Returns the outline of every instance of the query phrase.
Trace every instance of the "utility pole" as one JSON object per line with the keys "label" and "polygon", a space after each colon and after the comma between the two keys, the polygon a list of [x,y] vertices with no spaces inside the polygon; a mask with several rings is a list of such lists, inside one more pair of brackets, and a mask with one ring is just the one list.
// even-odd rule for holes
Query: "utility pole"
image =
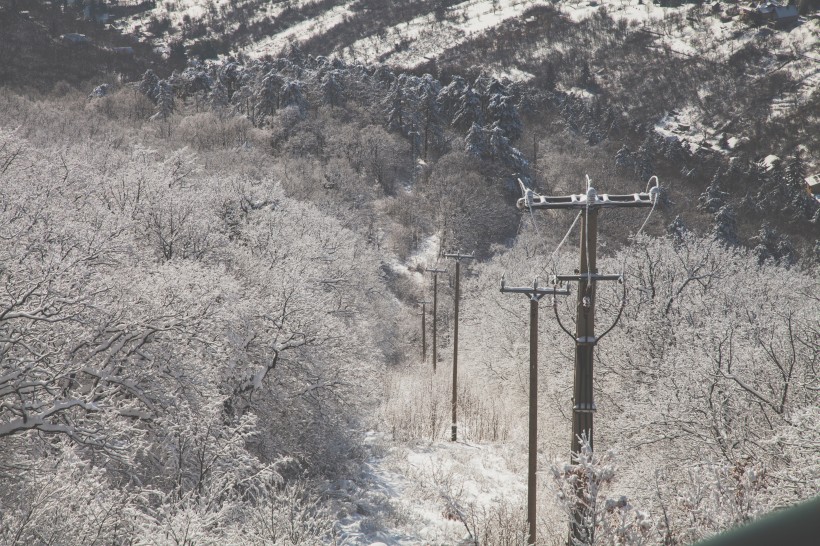
{"label": "utility pole", "polygon": [[475,259],[474,253],[469,255],[457,253],[444,253],[444,257],[448,258],[452,258],[456,260],[455,288],[454,301],[454,327],[452,383],[452,397],[451,408],[452,412],[451,441],[457,441],[457,400],[458,358],[458,339],[459,317],[460,289],[460,260]]}
{"label": "utility pole", "polygon": [[[596,266],[597,227],[598,211],[602,208],[635,207],[652,207],[656,202],[659,190],[656,185],[650,192],[621,195],[598,194],[590,185],[585,194],[549,197],[537,195],[530,189],[524,188],[524,196],[516,202],[519,209],[573,209],[582,211],[580,250],[580,268],[575,275],[555,275],[554,282],[574,281],[578,283],[576,318],[576,331],[574,336],[561,325],[562,329],[574,338],[575,344],[574,386],[571,453],[580,453],[580,436],[587,435],[591,450],[593,446],[593,416],[596,410],[593,393],[593,358],[594,348],[598,341],[612,329],[614,323],[599,337],[595,336],[594,318],[596,282],[616,280],[623,282],[623,274],[599,275]],[[570,523],[571,539],[582,540],[582,535],[580,506]]]}
{"label": "utility pole", "polygon": [[433,336],[432,345],[433,367],[433,373],[436,373],[437,361],[437,275],[440,273],[446,273],[446,269],[426,268],[427,272],[433,273],[434,282],[433,307],[433,323],[432,332]]}
{"label": "utility pole", "polygon": [[417,303],[422,305],[421,322],[422,351],[422,364],[426,363],[426,352],[427,348],[426,339],[426,304],[431,302],[422,300],[417,302]]}
{"label": "utility pole", "polygon": [[528,544],[536,544],[536,480],[537,458],[537,413],[538,409],[537,400],[538,382],[537,375],[538,321],[538,303],[543,296],[548,294],[557,295],[568,295],[570,290],[551,287],[539,287],[537,278],[535,279],[532,287],[507,287],[502,276],[501,287],[501,293],[523,293],[530,299],[530,339],[529,394],[529,430],[528,463],[527,510],[528,534]]}

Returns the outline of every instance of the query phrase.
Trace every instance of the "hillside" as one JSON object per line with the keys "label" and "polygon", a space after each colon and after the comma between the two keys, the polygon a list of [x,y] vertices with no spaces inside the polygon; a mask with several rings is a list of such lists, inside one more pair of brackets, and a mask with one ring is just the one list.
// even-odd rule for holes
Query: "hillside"
{"label": "hillside", "polygon": [[[559,147],[550,138],[568,129],[591,146],[571,153],[590,157],[609,155],[611,160],[591,160],[606,167],[609,191],[626,189],[611,172],[618,151],[620,167],[650,162],[670,193],[669,203],[695,202],[709,189],[727,194],[737,220],[740,241],[760,237],[761,219],[784,235],[806,255],[818,233],[814,226],[808,241],[801,239],[807,228],[798,218],[807,213],[811,219],[811,204],[802,212],[786,205],[789,183],[761,163],[766,157],[778,156],[783,170],[797,170],[794,182],[817,171],[820,127],[818,99],[820,22],[808,2],[797,25],[758,27],[743,19],[738,6],[682,4],[672,8],[629,2],[558,3],[514,0],[469,2],[332,2],[225,3],[169,2],[122,20],[123,26],[179,63],[184,56],[203,58],[231,55],[235,58],[264,60],[288,55],[295,46],[301,55],[339,59],[348,65],[380,63],[419,76],[429,72],[445,87],[457,76],[471,82],[483,74],[514,85],[515,100],[526,99],[517,107],[524,123],[522,133],[513,142],[539,172],[532,173],[533,183],[543,189],[558,187],[571,191],[564,182],[590,173],[576,171],[567,177],[550,152]],[[708,231],[715,210],[705,210],[707,217],[687,207],[673,212],[695,228]],[[719,182],[724,171],[732,172],[729,182]],[[788,159],[799,156],[799,165]]]}

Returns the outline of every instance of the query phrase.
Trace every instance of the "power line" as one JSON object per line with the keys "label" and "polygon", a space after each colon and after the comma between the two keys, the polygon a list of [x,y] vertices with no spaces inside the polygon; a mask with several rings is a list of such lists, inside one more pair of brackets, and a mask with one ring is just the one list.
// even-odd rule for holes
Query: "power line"
{"label": "power line", "polygon": [[[520,210],[528,209],[532,215],[532,209],[566,209],[579,210],[581,214],[580,266],[575,275],[554,275],[554,283],[578,282],[578,291],[576,309],[576,330],[574,336],[561,324],[555,301],[554,308],[560,327],[574,338],[575,352],[571,453],[580,453],[580,439],[583,435],[588,437],[590,449],[593,445],[593,416],[596,410],[593,388],[593,363],[594,347],[601,338],[595,336],[595,299],[597,282],[616,280],[623,282],[623,274],[609,275],[599,275],[596,264],[597,220],[599,210],[603,208],[642,207],[654,207],[658,198],[657,180],[652,192],[647,192],[624,195],[598,194],[588,176],[586,193],[563,196],[542,196],[522,187],[524,194],[516,203]],[[582,491],[579,485],[577,505],[570,523],[571,540],[581,540],[583,524],[581,506],[583,502]],[[615,322],[603,334],[609,333],[621,316],[620,311]]]}

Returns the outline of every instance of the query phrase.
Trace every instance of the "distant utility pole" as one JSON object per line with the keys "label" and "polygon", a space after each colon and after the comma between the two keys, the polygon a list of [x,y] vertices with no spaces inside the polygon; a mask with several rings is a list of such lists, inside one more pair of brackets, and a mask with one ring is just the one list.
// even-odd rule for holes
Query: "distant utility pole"
{"label": "distant utility pole", "polygon": [[457,441],[457,410],[458,344],[459,313],[460,293],[460,264],[461,260],[470,260],[475,258],[474,253],[469,255],[457,253],[444,253],[444,257],[451,258],[456,260],[455,286],[454,303],[454,327],[452,385],[452,414],[451,441]]}
{"label": "distant utility pole", "polygon": [[530,300],[530,328],[529,407],[528,484],[527,504],[528,544],[536,544],[536,473],[537,463],[537,413],[538,409],[537,400],[538,382],[537,375],[538,321],[538,303],[543,296],[548,294],[557,295],[568,295],[570,290],[551,287],[539,287],[537,278],[534,282],[532,287],[507,287],[502,276],[501,287],[501,293],[521,293],[527,295]]}
{"label": "distant utility pole", "polygon": [[[575,354],[574,386],[571,453],[580,453],[580,438],[583,433],[588,437],[589,445],[593,448],[593,416],[596,409],[593,394],[593,353],[595,345],[614,325],[610,326],[600,338],[595,336],[594,320],[596,281],[623,280],[623,274],[599,275],[596,267],[597,217],[599,209],[625,207],[652,207],[657,200],[658,188],[654,187],[650,192],[621,195],[598,194],[591,185],[585,194],[547,197],[536,195],[531,189],[525,189],[525,196],[517,201],[518,209],[576,209],[582,212],[580,251],[580,268],[576,275],[555,275],[555,282],[572,281],[578,282],[577,307],[576,311]],[[570,522],[571,538],[582,540],[580,510],[576,510],[576,514]]]}
{"label": "distant utility pole", "polygon": [[434,282],[433,307],[433,323],[432,332],[433,336],[432,345],[433,367],[433,372],[436,373],[437,361],[437,275],[440,273],[446,273],[447,269],[427,268],[427,272],[433,273]]}
{"label": "distant utility pole", "polygon": [[421,322],[422,349],[422,364],[426,363],[426,352],[427,348],[426,341],[426,304],[431,302],[422,300],[417,302],[417,303],[422,305]]}

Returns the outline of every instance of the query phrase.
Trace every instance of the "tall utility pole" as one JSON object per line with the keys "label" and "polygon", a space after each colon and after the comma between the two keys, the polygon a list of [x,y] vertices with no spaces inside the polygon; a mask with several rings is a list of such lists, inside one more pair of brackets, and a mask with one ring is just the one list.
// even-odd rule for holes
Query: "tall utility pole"
{"label": "tall utility pole", "polygon": [[534,282],[532,287],[507,287],[502,276],[501,287],[501,293],[521,293],[527,295],[530,300],[530,327],[529,412],[528,476],[527,501],[528,544],[536,544],[536,473],[537,465],[537,413],[538,409],[537,400],[538,382],[537,375],[538,321],[538,303],[543,296],[548,294],[557,295],[568,295],[570,290],[551,287],[539,287],[537,278]]}
{"label": "tall utility pole", "polygon": [[458,357],[458,339],[459,317],[460,289],[460,262],[464,259],[475,259],[474,253],[469,255],[458,253],[444,253],[444,257],[456,259],[455,289],[454,300],[454,326],[453,359],[452,397],[451,408],[452,417],[451,436],[451,441],[457,441],[457,399]]}
{"label": "tall utility pole", "polygon": [[[657,199],[658,187],[652,188],[651,192],[620,195],[597,194],[596,190],[590,186],[585,194],[547,197],[534,194],[531,190],[525,188],[525,196],[517,201],[518,209],[576,209],[582,212],[580,251],[580,268],[576,275],[555,275],[555,282],[572,281],[578,282],[578,290],[576,316],[574,386],[571,453],[580,453],[580,436],[587,435],[590,448],[593,448],[593,416],[596,410],[593,394],[593,356],[594,348],[600,338],[595,336],[594,320],[596,281],[623,280],[623,275],[599,275],[596,267],[597,217],[599,209],[623,207],[652,207]],[[570,531],[572,538],[583,539],[579,508],[570,522]]]}
{"label": "tall utility pole", "polygon": [[422,305],[421,322],[422,353],[422,364],[426,363],[426,353],[427,349],[426,338],[426,304],[431,303],[428,301],[418,301],[417,303]]}
{"label": "tall utility pole", "polygon": [[446,269],[426,268],[427,272],[433,273],[434,284],[433,305],[433,321],[432,332],[433,336],[432,343],[433,371],[435,374],[437,365],[437,275],[440,273],[446,273]]}

